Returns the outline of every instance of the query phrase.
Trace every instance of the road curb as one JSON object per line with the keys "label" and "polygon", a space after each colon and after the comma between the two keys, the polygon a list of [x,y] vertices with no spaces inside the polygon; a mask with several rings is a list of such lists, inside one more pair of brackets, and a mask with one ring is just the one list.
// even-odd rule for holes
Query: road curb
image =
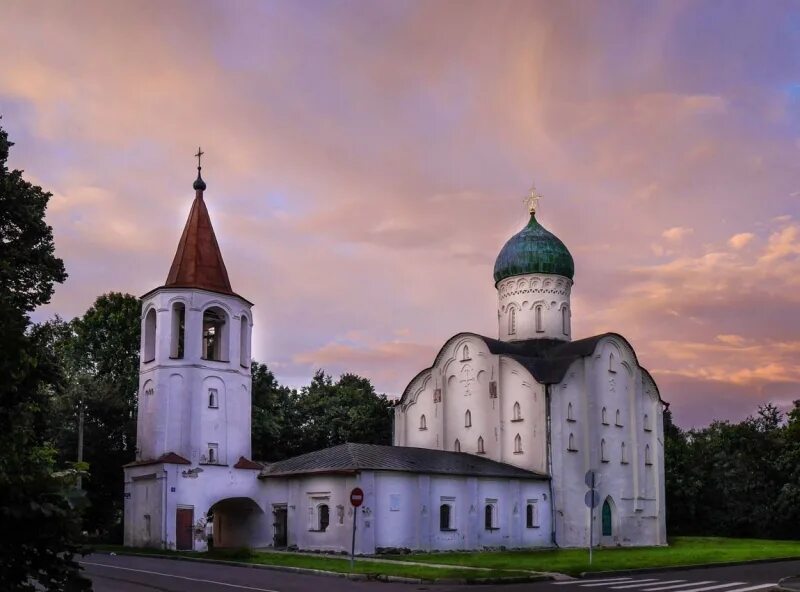
{"label": "road curb", "polygon": [[[770,563],[796,561],[800,560],[800,556],[794,556],[792,557],[770,558],[741,561],[725,562],[720,562],[701,564],[678,565],[658,567],[633,569],[600,571],[590,572],[581,572],[579,577],[583,578],[604,576],[609,575],[631,575],[661,572],[680,571],[720,567],[729,567]],[[800,588],[791,589],[787,588],[791,592],[800,592]]]}
{"label": "road curb", "polygon": [[438,578],[434,580],[381,574],[355,574],[315,569],[288,566],[257,564],[253,563],[176,555],[168,555],[153,553],[127,553],[123,551],[114,551],[96,550],[93,554],[104,555],[122,555],[130,557],[144,557],[225,565],[301,574],[344,578],[356,581],[376,581],[415,584],[468,585],[505,584],[528,583],[555,580],[553,576],[542,574],[527,576],[511,576],[507,578],[488,577],[471,579],[459,578]]}

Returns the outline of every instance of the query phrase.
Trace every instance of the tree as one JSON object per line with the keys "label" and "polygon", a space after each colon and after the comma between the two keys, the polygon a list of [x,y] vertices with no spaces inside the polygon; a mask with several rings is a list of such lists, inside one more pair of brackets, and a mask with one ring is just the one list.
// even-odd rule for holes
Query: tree
{"label": "tree", "polygon": [[251,365],[252,387],[252,449],[254,459],[273,462],[298,454],[302,446],[299,437],[300,417],[297,405],[297,393],[287,387],[280,385],[273,374],[265,364],[253,361]]}
{"label": "tree", "polygon": [[91,583],[81,576],[74,555],[78,550],[80,498],[74,490],[74,480],[79,469],[56,471],[56,451],[46,437],[51,433],[53,400],[62,382],[60,369],[40,333],[28,331],[29,313],[52,296],[54,283],[63,282],[66,276],[62,261],[55,256],[52,231],[43,218],[51,194],[23,180],[21,171],[8,169],[6,165],[11,144],[4,129],[0,128],[0,286],[0,374],[0,451],[0,512],[4,533],[0,540],[0,580],[6,590],[35,590],[37,583],[47,589],[70,590],[90,589]]}

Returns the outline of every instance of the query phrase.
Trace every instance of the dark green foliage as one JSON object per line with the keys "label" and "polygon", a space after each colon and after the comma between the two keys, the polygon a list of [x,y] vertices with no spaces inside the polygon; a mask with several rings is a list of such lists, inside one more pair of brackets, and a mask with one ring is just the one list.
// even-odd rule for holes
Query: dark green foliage
{"label": "dark green foliage", "polygon": [[56,399],[63,383],[61,369],[44,332],[28,331],[28,313],[50,299],[54,283],[65,281],[66,275],[62,261],[55,257],[52,232],[43,219],[50,194],[24,180],[21,171],[8,171],[6,162],[11,144],[0,127],[0,287],[0,383],[0,525],[0,580],[4,590],[34,590],[36,581],[47,590],[81,590],[90,588],[90,583],[81,576],[73,555],[80,550],[78,544],[82,499],[74,487],[77,468],[57,471],[55,450],[49,438],[54,432]]}
{"label": "dark green foliage", "polygon": [[797,423],[800,418],[800,401],[796,401],[787,424],[783,426],[781,413],[771,404],[761,407],[757,416],[748,418],[741,423],[715,422],[705,429],[683,432],[665,418],[665,471],[668,530],[669,534],[711,534],[725,536],[771,538],[800,538],[797,526],[800,522],[800,445],[797,438]]}
{"label": "dark green foliage", "polygon": [[391,444],[391,404],[384,395],[377,395],[369,380],[352,374],[344,374],[336,382],[321,370],[316,372],[310,385],[302,389],[299,393],[278,385],[272,373],[262,364],[253,363],[253,456],[259,460],[274,461],[347,442],[383,444]]}

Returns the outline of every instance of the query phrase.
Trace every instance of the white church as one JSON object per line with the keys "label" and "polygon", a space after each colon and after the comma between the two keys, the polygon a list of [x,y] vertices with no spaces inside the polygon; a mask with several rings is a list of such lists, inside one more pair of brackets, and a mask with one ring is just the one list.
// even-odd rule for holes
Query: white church
{"label": "white church", "polygon": [[[356,511],[356,554],[370,554],[396,549],[437,550],[587,546],[592,532],[593,545],[666,545],[662,401],[655,383],[625,338],[614,332],[572,341],[570,300],[574,271],[573,258],[564,244],[537,222],[535,192],[529,202],[530,222],[501,248],[493,274],[498,296],[498,339],[465,332],[449,338],[430,365],[413,378],[395,406],[394,445],[345,444],[270,464],[251,459],[251,396],[250,351],[253,303],[233,291],[204,200],[205,185],[198,168],[194,201],[165,283],[142,296],[142,327],[136,461],[124,467],[124,545],[203,551],[208,545],[289,548],[338,552],[350,550],[354,520],[348,494],[356,486],[364,491],[364,503]],[[596,474],[597,507],[592,513],[586,505],[586,472]]]}

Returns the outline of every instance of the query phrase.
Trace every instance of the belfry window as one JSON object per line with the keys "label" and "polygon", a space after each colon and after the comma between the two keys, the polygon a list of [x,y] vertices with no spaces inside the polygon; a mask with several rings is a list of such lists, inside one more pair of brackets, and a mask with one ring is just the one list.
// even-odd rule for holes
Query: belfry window
{"label": "belfry window", "polygon": [[247,318],[245,315],[241,315],[240,326],[240,366],[247,369],[250,365],[249,338],[249,323]]}
{"label": "belfry window", "polygon": [[471,427],[472,425],[471,411],[467,410],[465,414],[465,427]]}
{"label": "belfry window", "polygon": [[172,319],[170,357],[174,359],[180,359],[184,358],[185,326],[185,305],[180,302],[173,304],[172,311]]}
{"label": "belfry window", "polygon": [[420,417],[419,428],[419,430],[427,430],[427,426],[426,417],[423,413]]}
{"label": "belfry window", "polygon": [[145,318],[144,329],[144,337],[143,362],[149,362],[155,359],[156,331],[157,325],[155,309],[150,308]]}
{"label": "belfry window", "polygon": [[509,325],[508,332],[510,336],[516,333],[516,308],[512,306],[509,310]]}
{"label": "belfry window", "polygon": [[227,361],[227,316],[223,310],[217,307],[213,307],[206,310],[203,315],[202,350],[202,357],[207,360],[222,361]]}
{"label": "belfry window", "polygon": [[517,454],[523,454],[521,434],[517,434],[515,437],[514,442],[514,453]]}
{"label": "belfry window", "polygon": [[477,453],[480,454],[484,454],[485,452],[484,441],[482,437],[483,436],[479,436],[477,442]]}
{"label": "belfry window", "polygon": [[535,326],[536,332],[544,332],[542,318],[542,305],[540,304],[535,306]]}

